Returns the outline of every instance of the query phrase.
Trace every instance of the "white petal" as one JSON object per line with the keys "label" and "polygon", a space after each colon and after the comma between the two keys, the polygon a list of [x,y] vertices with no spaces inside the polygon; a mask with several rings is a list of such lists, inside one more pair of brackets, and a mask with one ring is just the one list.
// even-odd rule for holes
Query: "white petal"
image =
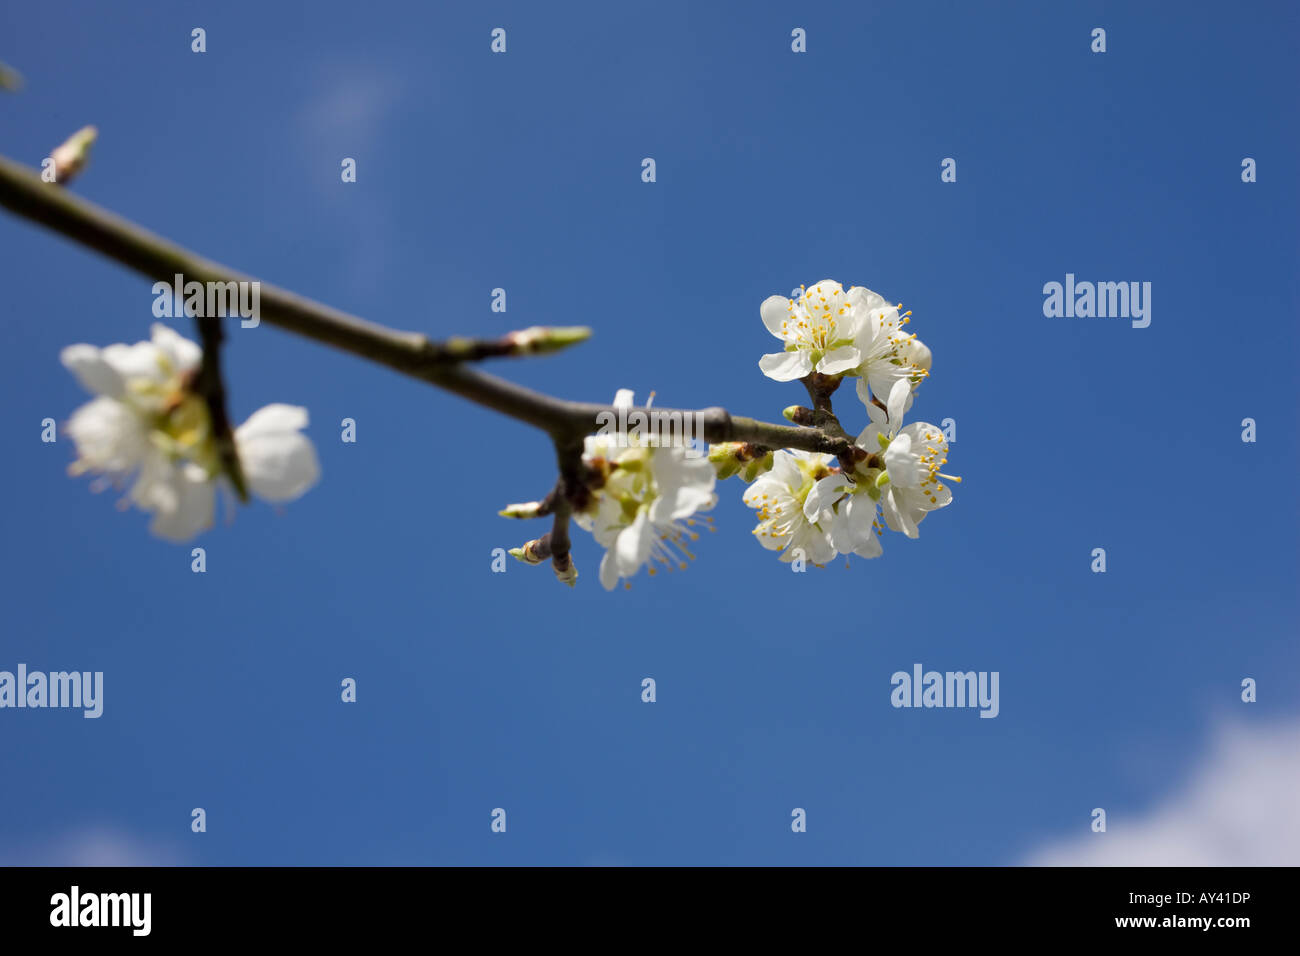
{"label": "white petal", "polygon": [[[934,497],[935,501],[931,502],[927,496],[923,503],[924,511],[933,511],[948,506],[953,501],[951,489],[946,483],[942,489],[932,487],[929,495]],[[921,489],[918,494],[925,495],[925,489]]]}
{"label": "white petal", "polygon": [[284,502],[298,498],[313,486],[319,478],[320,470],[314,447],[309,439],[298,433],[281,439],[255,438],[238,446],[238,453],[249,488],[257,497],[269,502]]}
{"label": "white petal", "polygon": [[175,482],[176,495],[174,506],[170,511],[157,511],[150,525],[150,531],[157,536],[175,543],[185,542],[212,526],[215,507],[215,490],[213,482],[198,479],[192,475],[188,477],[178,471],[179,478]]}
{"label": "white petal", "polygon": [[607,550],[602,558],[599,569],[599,581],[606,590],[613,590],[619,578],[616,562],[612,550]]}
{"label": "white petal", "polygon": [[871,327],[878,335],[887,335],[898,330],[901,326],[901,318],[895,306],[886,305],[878,308],[874,308],[870,311],[871,319]]}
{"label": "white petal", "polygon": [[[808,471],[812,471],[823,466],[829,467],[834,460],[830,454],[799,450],[786,452],[791,456],[795,463]],[[802,472],[798,478],[798,484],[802,484]]]}
{"label": "white petal", "polygon": [[817,521],[823,511],[829,511],[835,503],[843,494],[849,483],[846,477],[842,474],[834,474],[821,479],[814,483],[805,500],[803,508],[803,514],[808,521]]}
{"label": "white petal", "polygon": [[824,297],[829,301],[835,297],[843,295],[844,291],[842,286],[838,281],[831,279],[823,279],[809,287],[806,292],[806,297],[810,296],[814,296],[819,300]]}
{"label": "white petal", "polygon": [[859,323],[855,321],[850,304],[845,297],[841,285],[834,280],[824,279],[808,288],[802,301],[803,306],[809,316],[813,317],[814,323],[828,322],[835,330],[835,338],[851,338],[849,331],[841,332],[841,321],[844,329],[857,328]]}
{"label": "white petal", "polygon": [[[882,360],[870,363],[866,368],[866,373],[863,377],[870,387],[873,394],[887,404],[888,397],[892,392],[894,386],[901,381],[907,381],[912,371],[903,366],[895,365],[891,361]],[[906,403],[902,411],[906,411]]]}
{"label": "white petal", "polygon": [[717,475],[707,458],[687,459],[681,447],[658,448],[651,459],[655,480],[660,496],[651,503],[650,519],[653,523],[661,524],[712,508],[716,501],[714,490]]}
{"label": "white petal", "polygon": [[269,406],[254,415],[235,432],[236,449],[249,488],[258,497],[271,502],[289,501],[301,496],[318,480],[320,470],[314,446],[308,438],[297,431],[277,426],[305,419],[305,411],[291,406]]}
{"label": "white petal", "polygon": [[757,479],[748,486],[743,493],[742,500],[747,506],[757,508],[765,495],[770,499],[780,495],[790,496],[789,487],[771,476],[770,472]]}
{"label": "white petal", "polygon": [[694,514],[712,509],[718,500],[715,492],[698,485],[687,485],[674,490],[671,495],[661,496],[650,504],[650,520],[656,524],[666,524],[673,520],[686,518]]}
{"label": "white petal", "polygon": [[845,313],[836,317],[835,330],[837,339],[857,340],[869,321],[869,316],[862,310],[854,309],[850,306]]}
{"label": "white petal", "polygon": [[941,457],[945,456],[947,451],[947,443],[940,428],[930,423],[922,421],[916,421],[902,428],[900,432],[911,436],[915,445],[932,447],[943,453]]}
{"label": "white petal", "polygon": [[634,391],[630,389],[619,389],[616,394],[612,404],[614,408],[632,408],[634,405]]}
{"label": "white petal", "polygon": [[685,448],[676,445],[657,447],[652,451],[650,461],[656,483],[662,491],[687,485],[699,485],[711,490],[716,482],[716,473],[706,456],[688,457]]}
{"label": "white petal", "polygon": [[162,361],[163,356],[159,349],[150,342],[139,342],[132,345],[118,344],[110,345],[101,350],[101,358],[125,381],[140,379],[160,383],[166,380],[167,374]]}
{"label": "white petal", "polygon": [[793,536],[787,548],[780,558],[784,563],[794,561],[796,550],[800,550],[808,562],[819,565],[829,562],[835,555],[835,550],[829,541],[829,535],[814,525],[804,524]]}
{"label": "white petal", "polygon": [[179,494],[175,486],[177,480],[177,469],[161,454],[151,449],[150,453],[141,461],[140,471],[129,492],[129,498],[137,507],[147,511],[171,512],[177,509]]}
{"label": "white petal", "polygon": [[810,357],[806,351],[791,351],[764,355],[760,361],[760,368],[766,376],[777,381],[789,381],[799,379],[809,374],[812,370],[812,363]]}
{"label": "white petal", "polygon": [[817,371],[826,375],[834,375],[843,373],[857,367],[860,361],[860,352],[856,347],[844,346],[826,353],[817,365]]}
{"label": "white petal", "polygon": [[855,286],[847,290],[846,296],[850,303],[855,309],[859,309],[866,313],[881,309],[887,308],[888,304],[880,295],[865,287]]}
{"label": "white petal", "polygon": [[[895,494],[900,510],[905,508],[913,514],[915,520],[918,524],[926,513],[945,507],[951,503],[952,497],[950,488],[946,484],[942,491],[938,490],[932,486],[928,488],[906,489],[895,489]],[[929,501],[931,497],[935,498],[934,502]]]}
{"label": "white petal", "polygon": [[[874,424],[881,426],[887,426],[888,418],[886,411],[882,409],[871,400],[872,397],[868,387],[868,381],[865,377],[859,379],[857,385],[857,392],[858,396],[865,406],[869,417]],[[888,432],[887,427],[884,431]]]}
{"label": "white petal", "polygon": [[882,556],[883,548],[880,539],[876,534],[872,533],[864,541],[861,546],[854,550],[853,553],[861,557],[870,559]]}
{"label": "white petal", "polygon": [[112,473],[130,472],[139,466],[149,449],[148,434],[142,419],[125,404],[107,397],[99,397],[75,410],[68,423],[67,430],[75,445],[80,462],[93,470]]}
{"label": "white petal", "polygon": [[911,384],[904,379],[894,383],[890,391],[887,402],[888,418],[891,428],[896,431],[900,428],[903,414],[911,389]]}
{"label": "white petal", "polygon": [[884,451],[882,456],[892,484],[905,488],[915,488],[921,480],[921,472],[917,453],[913,453],[912,436],[905,431],[895,437],[891,443]]}
{"label": "white petal", "polygon": [[838,552],[857,554],[864,557],[877,557],[882,551],[873,524],[876,513],[876,504],[867,495],[855,495],[846,499],[841,504],[832,528],[832,543]]}
{"label": "white petal", "polygon": [[176,373],[183,374],[199,367],[202,357],[202,350],[198,345],[161,323],[155,323],[151,329],[152,343],[167,359]]}
{"label": "white petal", "polygon": [[632,577],[648,559],[656,537],[656,531],[649,521],[648,510],[642,509],[631,524],[620,533],[613,549],[616,555],[617,566],[620,577]]}
{"label": "white petal", "polygon": [[754,483],[769,481],[778,483],[785,494],[789,494],[791,489],[798,488],[803,483],[803,476],[798,464],[802,459],[788,450],[780,449],[775,452],[773,458],[773,467]]}
{"label": "white petal", "polygon": [[[779,535],[765,533],[766,530],[760,525],[755,534],[760,544],[764,549],[778,551],[785,549],[790,540],[789,534]],[[786,560],[783,556],[782,560]]]}
{"label": "white petal", "polygon": [[[872,454],[879,453],[880,445],[877,436],[883,434],[887,436],[889,432],[887,426],[873,423],[865,428],[858,436],[855,442],[857,446],[866,450]],[[883,417],[884,412],[880,413]]]}
{"label": "white petal", "polygon": [[899,506],[898,498],[893,489],[887,487],[880,500],[881,510],[887,524],[892,530],[904,533],[909,538],[917,538],[918,534],[914,513],[909,509]]}
{"label": "white petal", "polygon": [[909,338],[906,344],[900,347],[900,358],[906,362],[928,371],[932,366],[932,354],[930,349],[917,338]]}
{"label": "white petal", "polygon": [[849,525],[855,535],[861,539],[874,538],[874,523],[877,510],[877,505],[868,495],[860,494],[852,497],[846,504],[846,510]]}
{"label": "white petal", "polygon": [[861,544],[851,524],[851,514],[853,499],[847,499],[840,504],[840,510],[835,513],[830,524],[830,542],[837,552],[846,553],[851,553]]}
{"label": "white petal", "polygon": [[236,431],[237,438],[249,438],[298,431],[307,427],[310,419],[306,408],[279,403],[273,403],[254,412]]}
{"label": "white petal", "polygon": [[180,542],[188,540],[211,525],[215,506],[215,489],[203,469],[191,463],[175,464],[160,454],[154,453],[145,460],[138,479],[130,491],[130,499],[143,510],[153,512],[155,516],[150,528],[152,533],[169,541]]}
{"label": "white petal", "polygon": [[[806,561],[810,560],[807,544],[809,537],[809,526],[805,524],[798,527],[785,544],[779,558],[780,562],[789,563],[800,557]],[[776,550],[771,545],[765,544],[769,549]],[[773,540],[779,543],[781,539],[777,538]]]}
{"label": "white petal", "polygon": [[764,325],[770,333],[779,339],[786,340],[782,327],[790,315],[791,300],[779,295],[773,295],[764,300],[760,307],[760,315]]}
{"label": "white petal", "polygon": [[103,359],[99,348],[86,344],[76,344],[66,347],[60,354],[60,361],[77,379],[80,384],[89,392],[114,398],[122,396],[124,388],[122,377]]}
{"label": "white petal", "polygon": [[623,514],[621,505],[615,497],[608,495],[603,495],[600,499],[596,513],[593,518],[591,532],[598,543],[607,548],[612,547],[618,535],[626,525],[626,520]]}

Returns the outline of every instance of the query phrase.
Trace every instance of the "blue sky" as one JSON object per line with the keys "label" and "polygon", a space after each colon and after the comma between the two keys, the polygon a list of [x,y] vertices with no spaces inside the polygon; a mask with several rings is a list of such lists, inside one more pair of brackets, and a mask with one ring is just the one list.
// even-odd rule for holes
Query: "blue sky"
{"label": "blue sky", "polygon": [[[491,553],[544,531],[496,517],[498,507],[546,493],[554,459],[542,435],[446,394],[272,328],[232,329],[225,358],[234,419],[276,400],[309,407],[324,480],[281,512],[256,504],[203,536],[208,572],[191,574],[188,550],[149,537],[144,516],[66,476],[72,443],[41,444],[40,420],[64,421],[86,397],[57,361],[62,346],[147,338],[151,283],[6,214],[0,224],[8,275],[0,382],[5,443],[0,669],[104,671],[104,716],[92,721],[70,711],[0,710],[0,860],[56,861],[84,834],[101,834],[130,860],[218,864],[1006,864],[1069,838],[1123,842],[1193,774],[1224,724],[1260,734],[1299,716],[1295,510],[1297,250],[1296,8],[1287,4],[681,4],[134,3],[117,10],[79,0],[55,18],[20,4],[5,8],[0,57],[26,75],[26,89],[2,99],[6,154],[34,165],[80,125],[96,123],[101,138],[75,191],[215,259],[362,316],[439,337],[549,324],[590,324],[593,340],[560,356],[495,364],[491,370],[565,397],[607,401],[622,386],[679,408],[713,405],[773,421],[803,390],[764,379],[756,363],[774,344],[758,319],[763,298],[829,276],[903,302],[935,359],[911,416],[958,422],[949,465],[966,480],[915,541],[888,534],[883,559],[794,574],[754,541],[738,478],[720,484],[716,526],[690,570],[606,594],[596,580],[600,548],[577,536],[578,588],[561,588],[546,567],[491,573]],[[999,671],[1001,712],[892,709],[890,675],[920,662],[928,669]],[[1043,284],[1078,280],[1152,282],[1152,322],[1043,316]],[[851,432],[867,422],[847,388],[837,407]],[[1108,809],[1108,833],[1089,833],[1093,807]],[[1259,680],[1258,703],[1240,702],[1242,678]],[[357,159],[358,182],[340,183],[341,158]],[[339,701],[342,678],[358,680],[358,703]],[[207,810],[208,833],[189,832],[193,807]],[[507,53],[489,52],[492,28],[507,29]],[[343,417],[357,420],[357,444],[338,440]],[[808,810],[808,832],[790,832],[793,807]],[[494,807],[508,812],[507,834],[489,831]],[[507,289],[507,313],[489,311],[494,287]],[[190,52],[194,26],[207,30],[207,53]],[[957,182],[939,181],[943,158],[957,159]],[[1107,30],[1107,52],[1090,52],[1092,28]],[[1257,160],[1258,182],[1241,182],[1242,158]],[[1259,780],[1291,780],[1264,757]],[[657,680],[658,702],[640,702],[645,676]],[[656,159],[657,183],[641,182],[642,158]],[[793,28],[807,30],[807,53],[790,51]],[[1257,420],[1258,442],[1240,441],[1244,417]],[[1095,547],[1107,549],[1107,573],[1090,572]]]}

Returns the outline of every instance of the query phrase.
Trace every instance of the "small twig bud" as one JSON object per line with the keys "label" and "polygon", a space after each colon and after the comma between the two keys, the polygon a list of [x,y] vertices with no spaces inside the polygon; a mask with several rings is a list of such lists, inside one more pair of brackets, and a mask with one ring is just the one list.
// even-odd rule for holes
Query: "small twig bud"
{"label": "small twig bud", "polygon": [[543,502],[539,501],[530,502],[510,504],[504,509],[498,512],[499,516],[516,519],[529,519],[543,516]]}
{"label": "small twig bud", "polygon": [[93,126],[84,126],[50,154],[54,164],[54,182],[64,185],[81,172],[88,160],[90,150],[97,138],[97,128]]}
{"label": "small twig bud", "polygon": [[[774,452],[770,450],[764,450],[764,454],[757,456],[746,462],[740,473],[742,480],[747,483],[753,482],[756,478],[772,469],[774,462]],[[745,446],[751,448],[756,446]]]}
{"label": "small twig bud", "polygon": [[783,410],[783,416],[797,425],[812,426],[817,425],[818,421],[816,414],[813,410],[800,406],[796,406],[792,405]]}
{"label": "small twig bud", "polygon": [[553,352],[587,340],[592,334],[590,327],[555,327],[536,326],[509,333],[504,337],[510,348],[509,354],[535,354]]}
{"label": "small twig bud", "polygon": [[550,533],[541,538],[528,541],[523,546],[509,549],[509,554],[524,563],[531,565],[537,565],[551,556]]}
{"label": "small twig bud", "polygon": [[575,586],[578,575],[576,568],[570,554],[552,556],[552,565],[557,578],[561,582],[571,587]]}
{"label": "small twig bud", "polygon": [[758,476],[771,469],[773,462],[773,451],[763,446],[745,442],[724,442],[709,446],[708,458],[714,466],[716,477],[721,480],[739,474],[746,483],[752,482]]}

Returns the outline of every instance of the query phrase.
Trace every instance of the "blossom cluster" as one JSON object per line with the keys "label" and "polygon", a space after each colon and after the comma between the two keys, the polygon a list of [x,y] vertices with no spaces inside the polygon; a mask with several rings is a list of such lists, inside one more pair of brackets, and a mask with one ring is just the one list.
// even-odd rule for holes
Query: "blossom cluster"
{"label": "blossom cluster", "polygon": [[[775,381],[805,380],[830,393],[846,378],[853,378],[870,422],[855,439],[853,454],[839,456],[796,450],[770,450],[737,443],[711,446],[707,462],[688,459],[682,446],[649,447],[633,442],[613,446],[607,436],[587,437],[583,460],[593,478],[591,500],[574,518],[606,548],[599,577],[607,589],[645,567],[681,567],[690,554],[695,514],[714,507],[716,479],[738,474],[748,485],[742,501],[757,512],[755,535],[763,547],[780,553],[780,560],[824,565],[838,555],[880,556],[885,527],[915,539],[924,516],[952,502],[950,483],[961,479],[940,471],[947,462],[948,442],[941,429],[926,422],[902,423],[917,389],[931,371],[931,351],[914,335],[903,331],[911,317],[869,289],[822,280],[792,299],[774,295],[763,302],[759,314],[768,331],[783,342],[783,351],[762,356],[759,369]],[[633,393],[621,390],[614,405],[630,406]]]}
{"label": "blossom cluster", "polygon": [[[66,425],[79,457],[69,468],[72,474],[96,473],[102,482],[130,488],[123,501],[151,514],[150,531],[173,543],[187,541],[213,524],[217,486],[230,484],[222,463],[207,401],[194,389],[203,356],[200,347],[162,324],[154,324],[150,340],[99,348],[85,343],[63,349],[60,361],[95,398],[75,411]],[[258,410],[233,432],[233,441],[243,480],[255,496],[270,502],[286,502],[301,496],[318,480],[319,466],[313,444],[302,432],[309,420],[305,408],[273,403]]]}
{"label": "blossom cluster", "polygon": [[839,282],[826,279],[803,289],[799,298],[769,297],[760,306],[761,319],[769,332],[784,343],[784,351],[764,356],[759,366],[768,377],[783,382],[817,373],[830,379],[857,378],[856,390],[872,422],[857,436],[851,469],[825,454],[777,450],[772,470],[755,479],[744,495],[744,502],[758,513],[755,534],[765,548],[780,551],[783,562],[800,558],[820,566],[838,555],[881,556],[883,526],[915,539],[924,516],[952,502],[950,483],[962,480],[939,470],[947,463],[948,443],[941,429],[927,422],[902,423],[918,387],[930,373],[932,353],[915,335],[903,331],[912,316],[865,287],[843,288]]}

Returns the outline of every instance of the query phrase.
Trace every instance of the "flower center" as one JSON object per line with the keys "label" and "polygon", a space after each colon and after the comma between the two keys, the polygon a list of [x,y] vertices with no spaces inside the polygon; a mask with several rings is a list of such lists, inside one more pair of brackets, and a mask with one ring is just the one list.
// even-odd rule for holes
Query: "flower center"
{"label": "flower center", "polygon": [[923,453],[918,456],[919,463],[926,473],[920,484],[920,489],[929,499],[932,504],[937,504],[936,493],[946,489],[939,478],[959,484],[962,480],[960,476],[953,476],[940,472],[939,468],[947,463],[946,448],[939,434],[931,432],[924,436],[926,441],[937,445],[925,444]]}
{"label": "flower center", "polygon": [[825,353],[849,341],[838,334],[837,320],[848,314],[849,308],[841,298],[838,305],[821,294],[821,287],[816,285],[811,292],[806,291],[797,304],[793,299],[787,302],[788,318],[782,322],[782,334],[788,344],[786,348],[807,349],[817,353]]}

